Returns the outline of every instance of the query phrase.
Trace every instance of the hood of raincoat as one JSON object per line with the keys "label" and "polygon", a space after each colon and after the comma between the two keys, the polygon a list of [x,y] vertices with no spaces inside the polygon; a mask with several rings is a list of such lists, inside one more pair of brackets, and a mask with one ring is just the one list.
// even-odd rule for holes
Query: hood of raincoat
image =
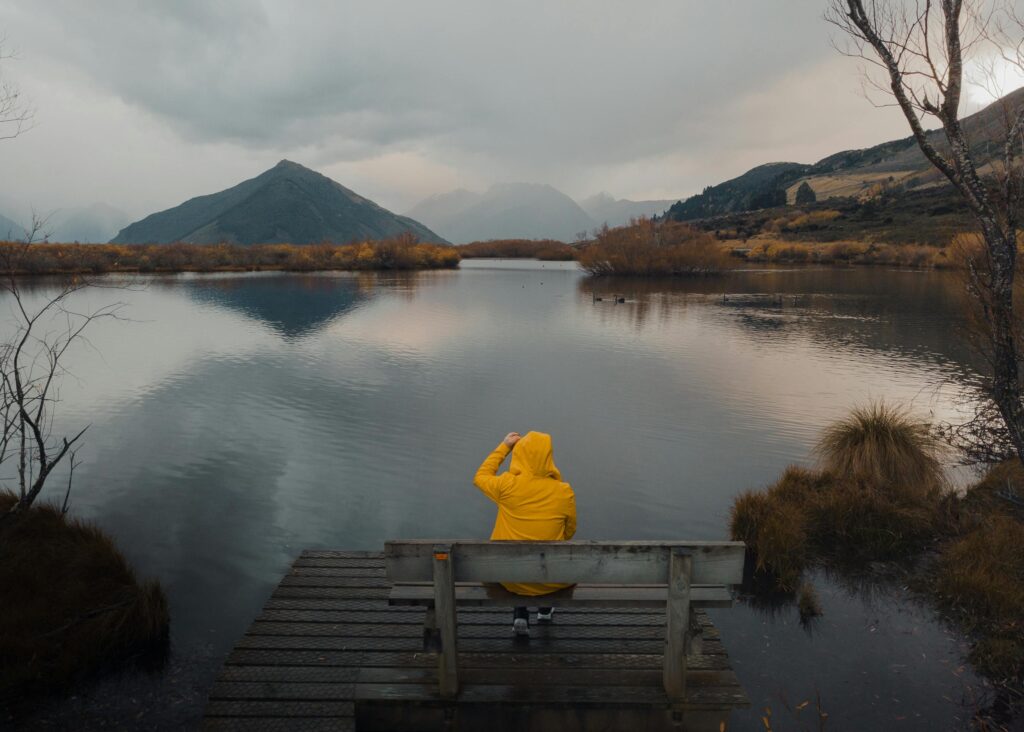
{"label": "hood of raincoat", "polygon": [[531,431],[521,438],[515,445],[511,454],[510,472],[514,475],[524,474],[539,477],[548,477],[561,481],[561,475],[553,460],[552,442],[549,434]]}

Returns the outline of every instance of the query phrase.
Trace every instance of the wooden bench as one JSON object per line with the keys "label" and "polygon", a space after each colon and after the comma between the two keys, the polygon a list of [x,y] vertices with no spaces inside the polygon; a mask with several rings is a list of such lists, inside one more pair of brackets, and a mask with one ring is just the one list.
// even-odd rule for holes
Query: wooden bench
{"label": "wooden bench", "polygon": [[[729,607],[732,603],[732,587],[742,581],[746,545],[741,542],[693,542],[637,541],[630,542],[390,541],[385,544],[385,566],[390,583],[389,605],[426,605],[425,633],[439,632],[438,676],[441,696],[452,698],[459,693],[456,614],[457,605],[482,606],[540,605],[558,607],[665,608],[666,622],[663,686],[670,702],[681,703],[685,700],[686,655],[699,651],[699,628],[693,621],[692,607]],[[526,597],[506,591],[498,582],[535,583],[574,583],[573,587],[538,597]]]}

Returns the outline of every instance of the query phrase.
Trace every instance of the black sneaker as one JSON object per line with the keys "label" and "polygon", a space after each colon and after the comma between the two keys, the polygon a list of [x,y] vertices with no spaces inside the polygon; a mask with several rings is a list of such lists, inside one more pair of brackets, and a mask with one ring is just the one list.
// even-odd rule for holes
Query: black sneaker
{"label": "black sneaker", "polygon": [[516,607],[514,611],[513,629],[513,633],[518,636],[529,636],[529,619],[527,607]]}
{"label": "black sneaker", "polygon": [[549,623],[553,621],[553,607],[539,607],[537,613],[537,621],[541,623]]}

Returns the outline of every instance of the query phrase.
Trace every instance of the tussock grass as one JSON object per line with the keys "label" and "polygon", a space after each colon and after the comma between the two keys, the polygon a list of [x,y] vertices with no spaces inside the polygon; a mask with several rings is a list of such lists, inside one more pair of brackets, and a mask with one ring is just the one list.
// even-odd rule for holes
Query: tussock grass
{"label": "tussock grass", "polygon": [[968,658],[978,671],[997,682],[1019,688],[1024,682],[1024,504],[1024,468],[1017,459],[995,466],[963,495],[944,490],[939,444],[929,426],[900,409],[879,404],[856,409],[846,418],[827,427],[817,448],[819,470],[789,466],[777,482],[762,491],[747,491],[734,499],[730,527],[733,538],[747,543],[758,579],[770,579],[772,590],[799,591],[797,604],[803,618],[814,606],[800,577],[807,568],[825,564],[833,569],[862,568],[875,561],[911,558],[929,546],[928,560],[915,563],[911,582],[924,597],[945,611],[974,641]]}
{"label": "tussock grass", "polygon": [[[3,608],[0,627],[0,698],[63,687],[78,677],[144,651],[161,648],[167,640],[169,618],[166,596],[156,581],[140,582],[110,537],[95,527],[66,517],[53,507],[39,504],[0,531],[0,596]],[[6,512],[17,498],[9,492],[0,493],[0,512]]]}
{"label": "tussock grass", "polygon": [[827,427],[815,449],[824,470],[840,479],[857,481],[867,489],[881,492],[895,499],[915,501],[936,495],[943,482],[943,472],[939,457],[941,444],[929,424],[915,419],[903,409],[879,402],[853,409],[848,417]]}

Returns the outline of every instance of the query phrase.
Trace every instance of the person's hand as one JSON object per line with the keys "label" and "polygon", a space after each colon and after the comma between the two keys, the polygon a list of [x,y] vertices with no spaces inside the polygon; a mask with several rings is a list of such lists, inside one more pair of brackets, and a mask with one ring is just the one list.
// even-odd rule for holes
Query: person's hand
{"label": "person's hand", "polygon": [[517,432],[511,432],[506,435],[502,443],[511,449],[521,438],[520,434]]}

